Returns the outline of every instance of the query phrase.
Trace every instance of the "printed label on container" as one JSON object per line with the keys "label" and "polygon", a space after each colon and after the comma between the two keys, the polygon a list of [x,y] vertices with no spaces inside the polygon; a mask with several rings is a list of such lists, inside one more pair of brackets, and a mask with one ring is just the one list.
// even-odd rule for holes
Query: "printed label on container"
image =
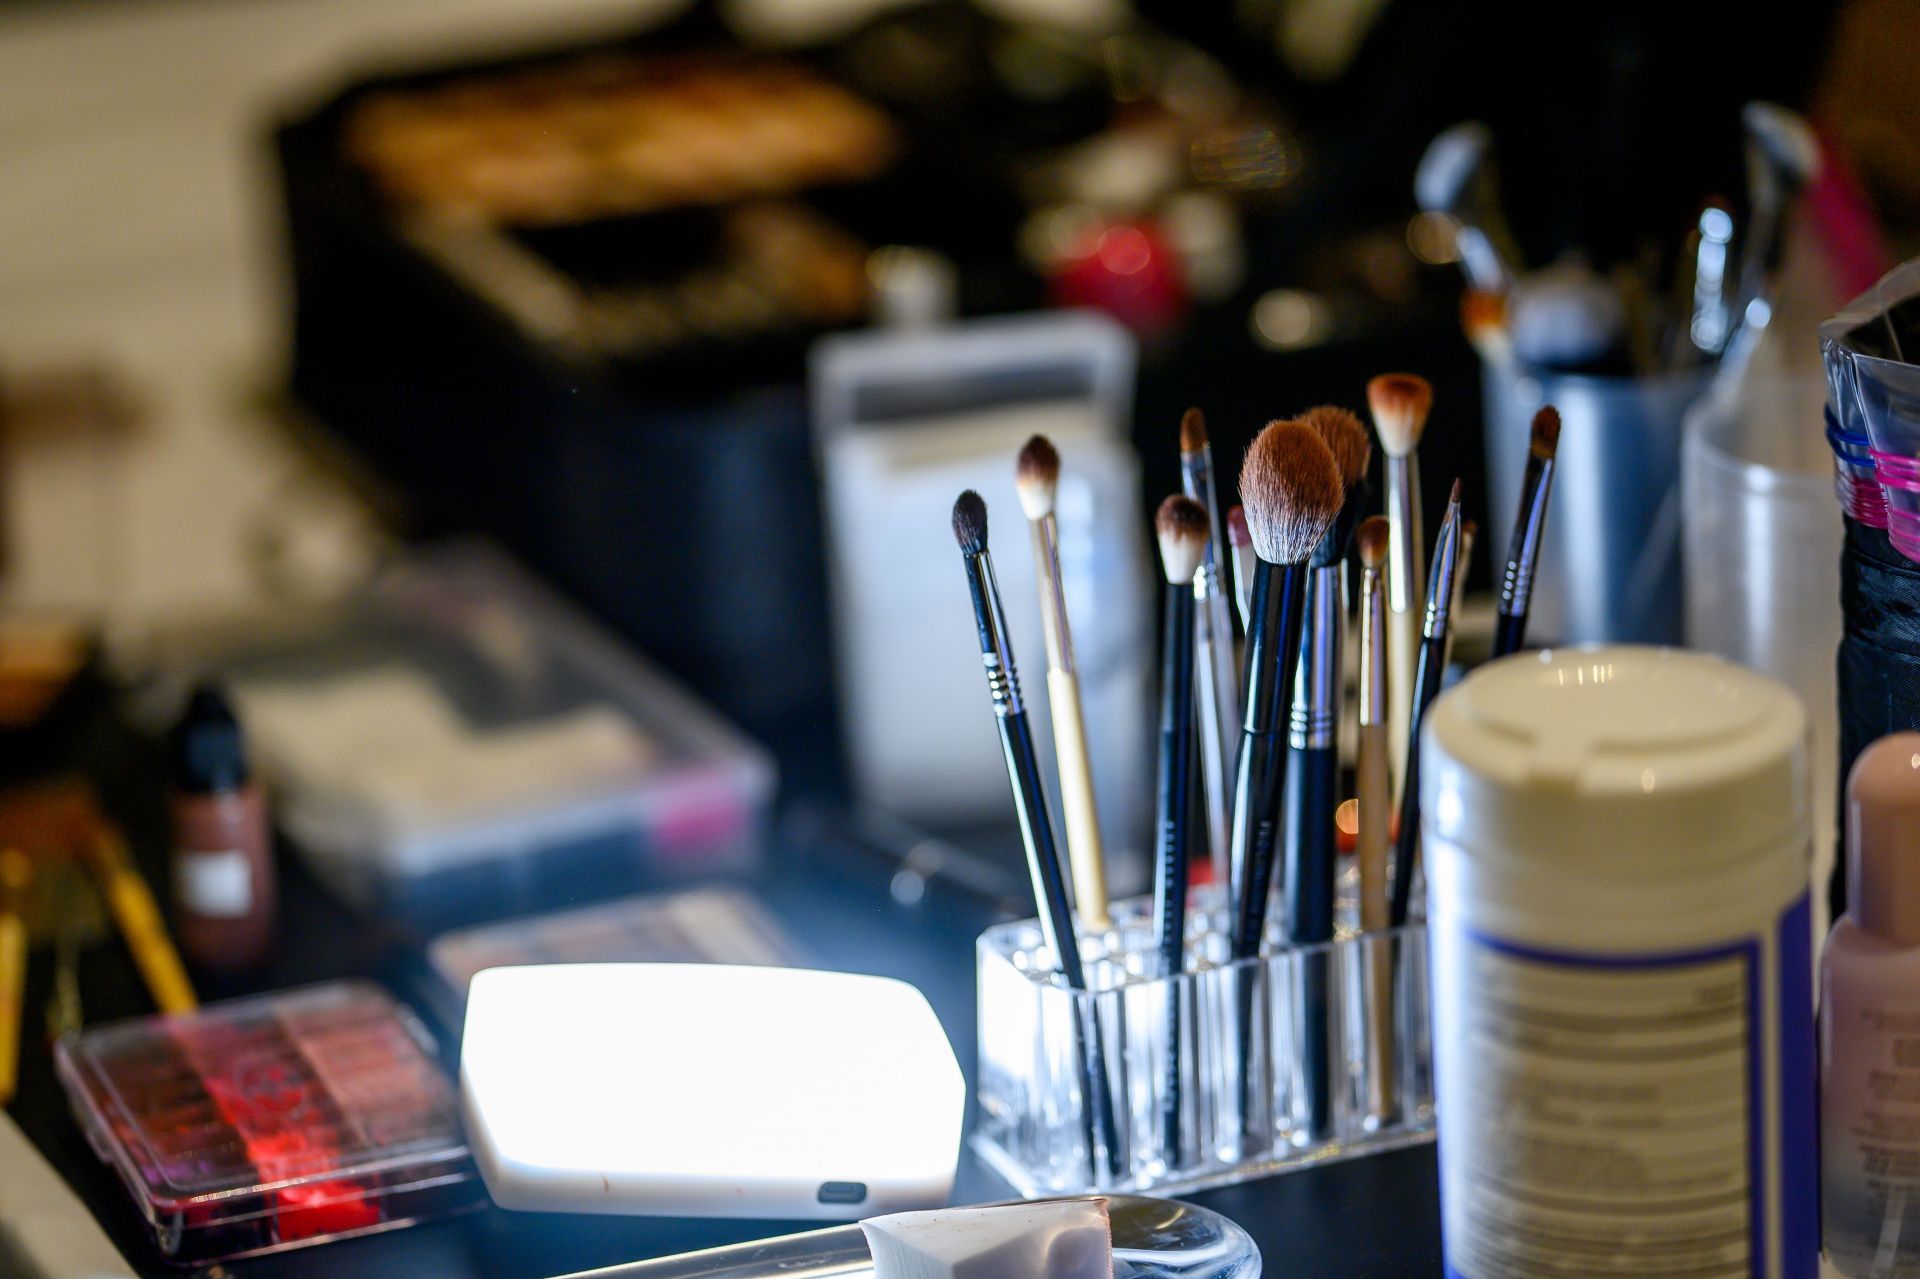
{"label": "printed label on container", "polygon": [[179,851],[174,861],[176,898],[183,910],[200,915],[219,918],[239,918],[249,913],[253,900],[251,868],[246,854],[239,850]]}
{"label": "printed label on container", "polygon": [[1549,1274],[1737,1279],[1753,1274],[1762,1232],[1755,1205],[1757,1151],[1752,947],[1623,963],[1557,956],[1471,936],[1463,939],[1464,978],[1477,993],[1464,1003],[1451,1127],[1442,1129],[1443,1155],[1455,1170],[1444,1207],[1449,1271],[1469,1279],[1513,1279]]}
{"label": "printed label on container", "polygon": [[1842,1274],[1880,1279],[1920,1279],[1920,1002],[1893,992],[1865,990],[1855,983],[1835,982],[1827,987],[1828,1042],[1844,1044],[1844,1051],[1827,1051],[1824,1101],[1822,1186],[1828,1258]]}

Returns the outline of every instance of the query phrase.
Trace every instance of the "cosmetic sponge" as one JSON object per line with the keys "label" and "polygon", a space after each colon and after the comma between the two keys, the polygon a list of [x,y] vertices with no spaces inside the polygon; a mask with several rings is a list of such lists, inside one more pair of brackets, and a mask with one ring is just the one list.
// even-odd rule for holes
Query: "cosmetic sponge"
{"label": "cosmetic sponge", "polygon": [[1107,1201],[1101,1197],[902,1213],[861,1221],[879,1279],[1113,1279],[1113,1251]]}

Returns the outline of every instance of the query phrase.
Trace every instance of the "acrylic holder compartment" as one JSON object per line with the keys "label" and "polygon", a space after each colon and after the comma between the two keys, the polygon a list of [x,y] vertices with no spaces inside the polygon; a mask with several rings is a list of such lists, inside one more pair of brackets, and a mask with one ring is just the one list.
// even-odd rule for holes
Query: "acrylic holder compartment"
{"label": "acrylic holder compartment", "polygon": [[[997,925],[977,939],[980,1116],[972,1145],[1023,1197],[1112,1190],[1182,1191],[1235,1182],[1306,1164],[1367,1154],[1431,1140],[1434,1122],[1425,925],[1420,924],[1291,949],[1273,938],[1259,959],[1229,962],[1225,913],[1214,895],[1198,891],[1188,927],[1187,972],[1158,978],[1157,936],[1147,898],[1114,904],[1112,929],[1080,938],[1089,992],[1065,988],[1035,919]],[[1083,1052],[1096,1026],[1115,1116],[1115,1148],[1108,1150],[1083,1103]],[[1170,1012],[1178,1008],[1178,1132],[1168,1128]]]}

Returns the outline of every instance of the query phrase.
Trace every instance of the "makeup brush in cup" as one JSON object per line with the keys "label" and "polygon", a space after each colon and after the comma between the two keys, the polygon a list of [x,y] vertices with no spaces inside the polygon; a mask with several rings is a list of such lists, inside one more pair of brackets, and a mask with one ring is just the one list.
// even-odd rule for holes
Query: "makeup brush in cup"
{"label": "makeup brush in cup", "polygon": [[1463,293],[1461,303],[1461,318],[1464,331],[1486,365],[1497,370],[1510,370],[1516,361],[1512,338],[1507,326],[1507,306],[1505,296],[1468,287]]}
{"label": "makeup brush in cup", "polygon": [[1448,215],[1456,225],[1456,246],[1464,273],[1475,288],[1494,293],[1505,292],[1522,268],[1522,258],[1502,212],[1492,153],[1492,136],[1486,125],[1475,120],[1454,125],[1434,138],[1420,160],[1415,177],[1415,199],[1423,211]]}
{"label": "makeup brush in cup", "polygon": [[[1194,746],[1196,638],[1196,577],[1204,564],[1211,522],[1203,506],[1186,496],[1167,497],[1156,513],[1155,525],[1160,557],[1167,583],[1163,645],[1156,824],[1155,901],[1161,978],[1172,978],[1184,969],[1187,887],[1192,825],[1190,808]],[[1181,1164],[1181,1001],[1179,984],[1168,982],[1166,1052],[1161,1100],[1161,1140],[1168,1168]]]}
{"label": "makeup brush in cup", "polygon": [[[1236,961],[1257,958],[1264,934],[1284,785],[1285,750],[1282,736],[1300,650],[1307,562],[1340,511],[1344,495],[1337,463],[1317,434],[1302,422],[1271,422],[1255,440],[1242,467],[1239,485],[1257,561],[1252,581],[1249,630],[1244,667],[1244,709],[1233,808],[1234,890],[1231,953]],[[1256,1033],[1258,972],[1252,966],[1239,972],[1235,987],[1242,1155],[1265,1149],[1270,1123],[1260,1095],[1271,1096],[1270,1075],[1256,1064],[1266,1059],[1263,1039]]]}
{"label": "makeup brush in cup", "polygon": [[1235,504],[1227,513],[1226,531],[1234,565],[1234,580],[1236,605],[1243,631],[1251,628],[1250,602],[1252,578],[1255,570],[1256,559],[1243,508]]}
{"label": "makeup brush in cup", "polygon": [[1456,479],[1436,544],[1433,573],[1429,582],[1420,661],[1417,672],[1407,771],[1402,784],[1389,921],[1391,927],[1401,927],[1407,920],[1420,839],[1419,759],[1417,739],[1427,709],[1439,692],[1444,672],[1443,657],[1451,624],[1450,612],[1461,525],[1460,482]]}
{"label": "makeup brush in cup", "polygon": [[1064,599],[1054,508],[1060,465],[1059,454],[1045,436],[1035,435],[1021,448],[1016,465],[1016,491],[1031,531],[1047,661],[1047,684],[1075,904],[1083,924],[1096,931],[1110,927],[1108,891],[1076,665]]}
{"label": "makeup brush in cup", "polygon": [[1388,686],[1395,786],[1401,787],[1407,770],[1406,750],[1410,728],[1415,666],[1420,636],[1419,601],[1425,590],[1422,523],[1417,451],[1432,406],[1433,392],[1428,380],[1413,374],[1396,373],[1377,376],[1368,383],[1367,394],[1375,429],[1386,457],[1384,472],[1386,513],[1391,531],[1387,578],[1389,679]]}
{"label": "makeup brush in cup", "polygon": [[1561,426],[1560,414],[1549,404],[1537,411],[1531,426],[1528,458],[1523,476],[1519,506],[1508,545],[1497,608],[1493,647],[1494,658],[1520,651],[1524,644],[1532,586],[1544,530]]}
{"label": "makeup brush in cup", "polygon": [[1215,520],[1218,509],[1210,446],[1203,414],[1198,408],[1189,408],[1180,422],[1180,464],[1184,495],[1200,505],[1207,516],[1209,536],[1203,548],[1203,559],[1191,583],[1197,606],[1197,675],[1202,775],[1205,792],[1208,844],[1216,882],[1224,884],[1229,880],[1229,791],[1233,770],[1239,712],[1238,675],[1226,572],[1224,542]]}
{"label": "makeup brush in cup", "polygon": [[1259,953],[1271,887],[1284,782],[1283,732],[1300,655],[1308,561],[1343,507],[1344,491],[1335,457],[1311,427],[1296,421],[1275,421],[1264,428],[1249,450],[1240,477],[1241,494],[1257,559],[1250,608],[1252,616],[1245,665],[1245,703],[1233,809],[1233,842],[1239,883],[1232,943],[1234,958],[1247,959]]}
{"label": "makeup brush in cup", "polygon": [[[1362,568],[1359,591],[1358,688],[1359,697],[1355,784],[1357,803],[1356,855],[1359,883],[1360,924],[1365,933],[1381,932],[1389,926],[1388,850],[1391,842],[1391,786],[1385,688],[1387,669],[1385,646],[1386,609],[1383,576],[1390,536],[1387,520],[1376,515],[1360,523],[1354,538]],[[1369,1083],[1369,1114],[1383,1119],[1392,1107],[1393,1035],[1392,948],[1376,945],[1370,949],[1367,1001],[1367,1068]]]}
{"label": "makeup brush in cup", "polygon": [[[1365,478],[1371,451],[1366,429],[1355,415],[1335,406],[1308,409],[1301,418],[1329,448],[1342,481],[1343,499],[1339,513],[1311,554],[1304,643],[1290,719],[1284,856],[1287,934],[1293,946],[1310,947],[1332,940],[1337,849],[1334,820],[1338,801],[1338,731],[1343,688],[1342,646],[1345,610],[1341,568],[1352,532],[1369,493]],[[1317,1135],[1328,1131],[1331,1109],[1331,1069],[1327,1012],[1328,978],[1324,954],[1308,954],[1301,960],[1301,1067],[1308,1112],[1307,1131]]]}
{"label": "makeup brush in cup", "polygon": [[[963,557],[986,677],[1023,840],[1042,934],[1070,990],[1084,992],[1087,986],[1065,882],[1053,835],[1005,618],[987,547],[988,529],[986,506],[978,494],[968,489],[954,502],[951,525]],[[1077,1067],[1086,1120],[1090,1164],[1097,1160],[1096,1146],[1104,1147],[1108,1171],[1117,1178],[1120,1171],[1120,1150],[1099,1029],[1080,1014],[1091,1001],[1073,1000]]]}

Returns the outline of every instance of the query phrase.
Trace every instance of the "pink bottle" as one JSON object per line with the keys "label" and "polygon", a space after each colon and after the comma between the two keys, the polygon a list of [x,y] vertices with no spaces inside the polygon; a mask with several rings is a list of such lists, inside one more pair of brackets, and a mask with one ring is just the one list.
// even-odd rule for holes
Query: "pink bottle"
{"label": "pink bottle", "polygon": [[1861,753],[1849,777],[1847,801],[1848,911],[1835,923],[1823,954],[1821,982],[1821,1176],[1824,1249],[1833,1268],[1852,1279],[1920,1279],[1920,732],[1883,737]]}

